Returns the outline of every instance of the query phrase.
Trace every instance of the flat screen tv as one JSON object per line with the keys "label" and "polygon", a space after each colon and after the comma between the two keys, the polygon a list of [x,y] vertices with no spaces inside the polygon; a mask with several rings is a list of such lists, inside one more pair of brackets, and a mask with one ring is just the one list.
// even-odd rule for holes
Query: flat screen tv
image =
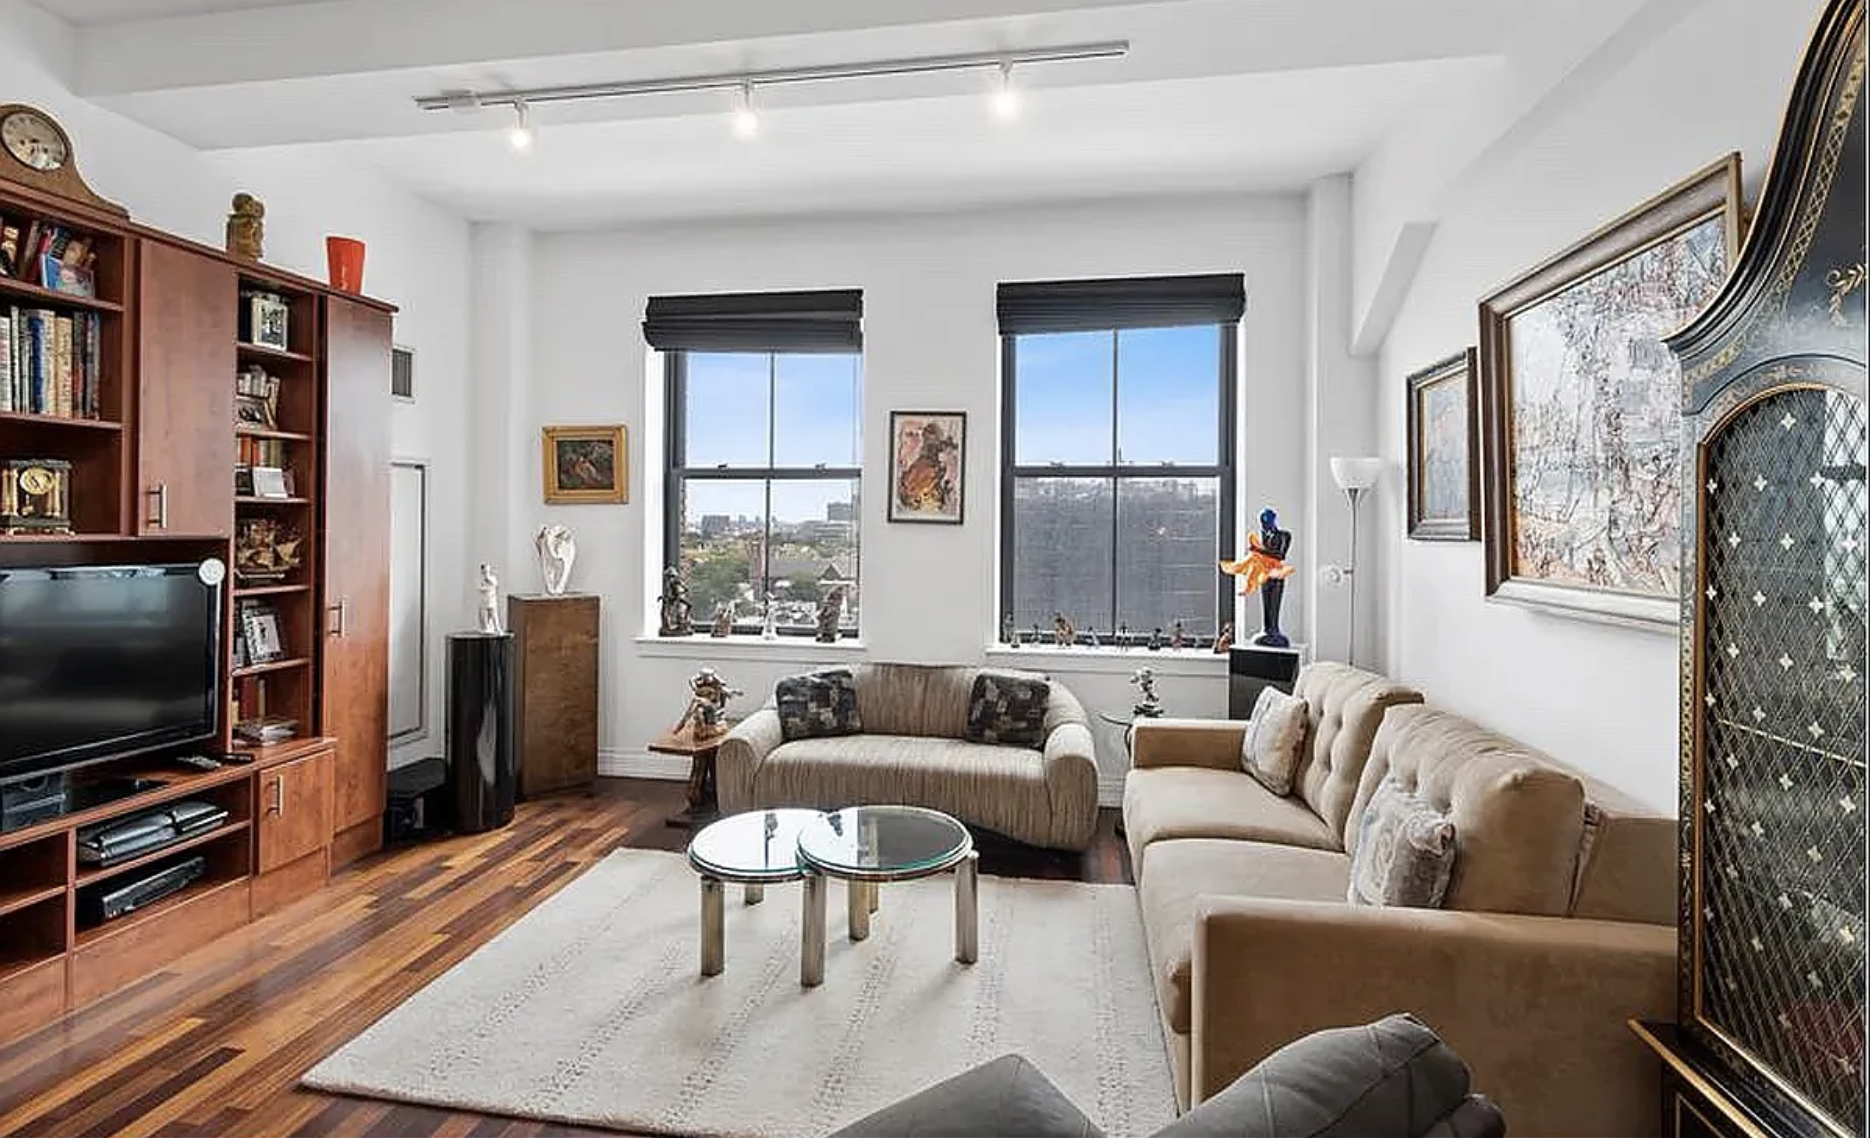
{"label": "flat screen tv", "polygon": [[184,744],[215,737],[222,690],[219,664],[223,622],[220,562],[89,567],[0,568],[0,782],[55,771],[173,744]]}

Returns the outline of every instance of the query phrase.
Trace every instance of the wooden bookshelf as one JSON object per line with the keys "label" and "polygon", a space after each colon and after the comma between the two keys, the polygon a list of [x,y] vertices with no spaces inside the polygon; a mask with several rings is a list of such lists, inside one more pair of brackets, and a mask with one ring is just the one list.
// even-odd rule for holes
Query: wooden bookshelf
{"label": "wooden bookshelf", "polygon": [[0,300],[23,307],[71,308],[102,313],[122,313],[125,306],[115,301],[98,297],[84,297],[54,290],[0,275]]}
{"label": "wooden bookshelf", "polygon": [[316,362],[316,357],[309,353],[276,348],[269,345],[236,340],[236,349],[241,356],[267,361],[309,364]]}
{"label": "wooden bookshelf", "polygon": [[124,429],[122,423],[114,420],[68,417],[16,412],[0,412],[0,423],[22,425],[37,428],[72,428],[119,432]]}

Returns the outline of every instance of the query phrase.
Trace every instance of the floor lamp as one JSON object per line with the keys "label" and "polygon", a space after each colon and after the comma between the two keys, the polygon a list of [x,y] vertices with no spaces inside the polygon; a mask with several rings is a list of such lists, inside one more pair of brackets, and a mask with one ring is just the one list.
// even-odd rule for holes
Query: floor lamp
{"label": "floor lamp", "polygon": [[1347,652],[1347,662],[1355,666],[1357,562],[1358,507],[1363,494],[1376,484],[1384,461],[1377,457],[1332,457],[1329,462],[1332,476],[1338,487],[1345,492],[1350,506],[1350,538],[1348,566],[1342,571],[1349,588],[1349,628]]}

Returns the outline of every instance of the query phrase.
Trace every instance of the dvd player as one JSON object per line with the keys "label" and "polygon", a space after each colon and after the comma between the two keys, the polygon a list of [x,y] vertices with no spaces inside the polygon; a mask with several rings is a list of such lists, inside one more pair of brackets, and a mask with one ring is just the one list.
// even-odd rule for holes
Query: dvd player
{"label": "dvd player", "polygon": [[200,800],[186,800],[167,804],[125,817],[80,828],[77,835],[78,860],[86,866],[105,867],[155,851],[190,837],[216,829],[226,821],[230,811],[214,803]]}
{"label": "dvd player", "polygon": [[123,916],[180,891],[206,874],[206,857],[193,855],[133,873],[122,879],[79,892],[77,920],[81,926],[92,927]]}

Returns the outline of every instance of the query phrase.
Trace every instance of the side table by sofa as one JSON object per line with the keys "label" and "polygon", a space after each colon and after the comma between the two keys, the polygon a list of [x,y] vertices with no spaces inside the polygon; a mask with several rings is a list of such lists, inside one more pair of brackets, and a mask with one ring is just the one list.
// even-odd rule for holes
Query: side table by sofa
{"label": "side table by sofa", "polygon": [[690,758],[690,769],[686,789],[686,806],[684,810],[665,819],[667,825],[680,828],[698,829],[716,820],[719,816],[716,788],[715,761],[718,749],[727,732],[698,740],[689,726],[678,732],[667,732],[653,740],[646,748],[653,753],[683,756]]}

